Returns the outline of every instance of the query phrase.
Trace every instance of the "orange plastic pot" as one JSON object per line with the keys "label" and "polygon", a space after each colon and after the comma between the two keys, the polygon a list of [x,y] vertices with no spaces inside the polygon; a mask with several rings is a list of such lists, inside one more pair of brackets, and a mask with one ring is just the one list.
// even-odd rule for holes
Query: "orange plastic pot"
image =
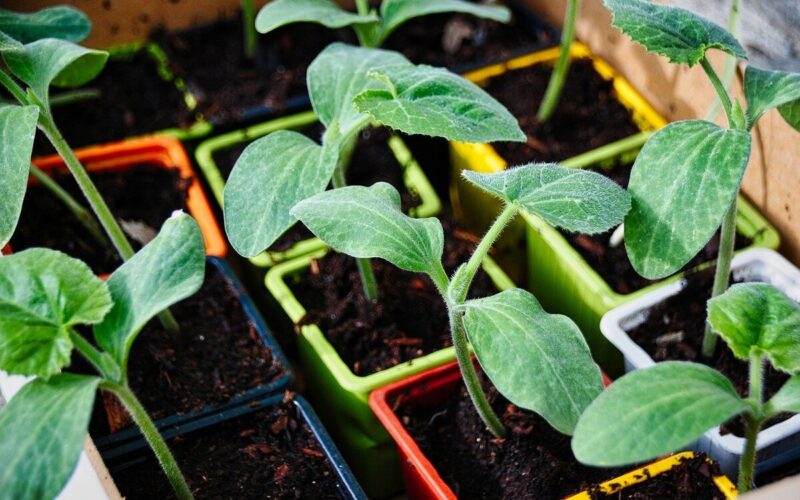
{"label": "orange plastic pot", "polygon": [[[139,164],[151,165],[166,169],[177,169],[182,178],[191,180],[188,190],[187,210],[196,220],[201,229],[205,241],[206,255],[225,258],[227,254],[228,248],[219,225],[216,220],[211,207],[181,143],[170,136],[152,136],[144,138],[135,139],[78,149],[74,152],[89,173],[93,172],[123,170],[134,167]],[[33,163],[45,172],[66,171],[67,167],[59,154],[34,159]]]}

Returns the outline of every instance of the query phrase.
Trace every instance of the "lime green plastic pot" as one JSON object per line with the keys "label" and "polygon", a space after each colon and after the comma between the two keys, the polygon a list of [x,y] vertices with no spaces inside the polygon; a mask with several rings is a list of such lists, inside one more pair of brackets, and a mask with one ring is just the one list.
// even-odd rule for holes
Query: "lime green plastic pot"
{"label": "lime green plastic pot", "polygon": [[[318,120],[313,111],[308,111],[272,120],[211,138],[199,144],[195,152],[195,158],[217,202],[222,206],[225,181],[213,158],[214,152],[249,142],[278,130],[299,130],[315,124]],[[389,139],[388,144],[398,162],[398,167],[403,169],[405,185],[409,191],[418,197],[420,204],[411,210],[410,215],[418,217],[429,217],[438,214],[441,209],[441,201],[420,167],[400,137],[394,135]],[[324,247],[318,239],[312,238],[297,243],[285,251],[263,252],[249,261],[257,267],[268,268],[282,262],[287,261]]]}
{"label": "lime green plastic pot", "polygon": [[[372,497],[383,497],[397,492],[402,486],[399,464],[394,443],[369,406],[368,399],[372,390],[456,359],[453,348],[447,348],[367,376],[358,376],[351,371],[316,325],[305,325],[300,328],[297,342],[300,360],[309,395],[366,491]],[[307,269],[312,260],[324,256],[329,248],[325,247],[310,254],[276,265],[266,274],[266,287],[294,324],[298,323],[307,313],[291,291],[288,283]],[[515,286],[494,261],[487,257],[483,263],[483,267],[499,291]]]}

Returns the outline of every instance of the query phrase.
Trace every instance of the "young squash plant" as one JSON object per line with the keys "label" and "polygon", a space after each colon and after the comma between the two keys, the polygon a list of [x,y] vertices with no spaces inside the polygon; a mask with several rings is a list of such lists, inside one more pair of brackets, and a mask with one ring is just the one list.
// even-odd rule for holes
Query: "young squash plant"
{"label": "young squash plant", "polygon": [[523,209],[536,214],[555,226],[584,233],[600,233],[620,222],[631,205],[629,195],[610,180],[596,173],[548,164],[531,164],[494,174],[463,173],[467,180],[507,204],[467,262],[461,265],[451,278],[447,276],[441,263],[444,237],[441,223],[435,218],[415,219],[401,213],[399,193],[387,183],[377,183],[370,187],[352,186],[322,192],[299,203],[290,211],[317,236],[336,250],[358,258],[381,258],[403,270],[427,274],[434,283],[447,307],[453,344],[466,387],[477,411],[489,430],[498,438],[506,434],[503,425],[489,404],[470,356],[469,341],[483,370],[502,395],[518,406],[538,413],[560,432],[571,434],[582,411],[603,389],[601,374],[578,327],[568,317],[546,313],[533,295],[521,289],[513,288],[486,298],[467,300],[468,290],[482,261],[507,224]]}
{"label": "young squash plant", "polygon": [[[295,204],[326,189],[330,182],[336,188],[345,186],[345,173],[358,133],[373,122],[411,134],[422,134],[469,142],[488,142],[501,140],[522,141],[524,137],[516,121],[504,107],[475,85],[444,69],[412,64],[397,52],[356,47],[335,43],[324,49],[308,68],[307,77],[309,93],[313,108],[320,121],[326,128],[319,144],[295,131],[278,131],[254,141],[242,153],[231,172],[224,191],[224,214],[226,231],[233,248],[243,256],[252,257],[268,248],[298,220],[289,212]],[[369,261],[357,260],[367,298],[377,300],[377,285]]]}
{"label": "young squash plant", "polygon": [[[740,397],[733,385],[724,375],[702,364],[686,362],[664,362],[647,369],[634,371],[616,381],[588,407],[579,420],[572,442],[572,448],[579,461],[592,465],[605,466],[620,466],[653,458],[685,447],[709,429],[739,415],[744,417],[746,442],[739,468],[738,490],[745,493],[752,485],[755,461],[757,436],[764,421],[783,412],[800,413],[800,306],[773,286],[761,282],[733,285],[728,291],[708,302],[709,323],[728,345],[736,357],[749,362],[749,393],[747,398]],[[765,358],[778,370],[788,373],[792,376],[768,402],[763,401],[762,377]]]}
{"label": "young squash plant", "polygon": [[[196,292],[204,282],[205,254],[203,238],[197,223],[188,215],[178,212],[166,221],[157,237],[116,270],[106,282],[95,276],[87,265],[58,251],[36,248],[0,258],[0,368],[13,375],[36,376],[0,412],[0,456],[11,458],[0,470],[0,480],[6,496],[23,499],[54,498],[63,487],[75,467],[82,449],[97,388],[114,394],[126,408],[155,453],[179,498],[193,497],[172,455],[149,416],[127,384],[127,367],[131,347],[141,329],[160,311]],[[96,376],[72,374],[61,371],[69,364],[74,349],[98,371]],[[94,343],[90,342],[77,328],[93,327]]]}
{"label": "young squash plant", "polygon": [[[647,279],[660,279],[678,271],[698,253],[721,227],[721,238],[712,295],[717,296],[727,290],[735,238],[738,194],[751,153],[751,131],[763,113],[776,108],[789,125],[800,131],[800,74],[759,69],[749,65],[745,72],[744,87],[747,111],[726,90],[706,56],[707,50],[718,49],[740,59],[747,59],[746,51],[733,36],[722,28],[686,10],[652,3],[644,0],[604,0],[613,15],[613,25],[650,51],[667,57],[671,63],[692,66],[700,64],[715,89],[727,117],[728,127],[722,127],[705,120],[688,120],[671,123],[650,137],[634,163],[628,189],[632,196],[632,207],[624,222],[626,251],[635,270]],[[711,357],[715,350],[717,338],[707,326],[702,351],[704,356]]]}

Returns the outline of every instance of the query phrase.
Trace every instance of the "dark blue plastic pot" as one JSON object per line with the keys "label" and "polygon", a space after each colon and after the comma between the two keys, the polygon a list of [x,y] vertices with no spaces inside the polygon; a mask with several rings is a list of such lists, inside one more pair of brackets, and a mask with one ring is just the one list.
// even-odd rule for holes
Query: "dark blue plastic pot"
{"label": "dark blue plastic pot", "polygon": [[[282,394],[292,379],[292,375],[289,362],[242,284],[225,260],[214,257],[207,257],[207,261],[222,275],[236,296],[248,319],[252,324],[265,346],[271,350],[275,359],[284,369],[284,374],[271,383],[255,387],[217,406],[207,406],[195,411],[183,414],[170,416],[158,420],[154,423],[159,429],[164,430],[173,427],[179,428],[184,424],[238,405],[275,394]],[[141,436],[137,427],[133,426],[106,436],[93,436],[96,445],[101,453],[129,442],[138,440]]]}
{"label": "dark blue plastic pot", "polygon": [[[352,472],[309,403],[302,396],[294,395],[293,403],[319,443],[320,447],[337,475],[339,492],[343,498],[357,500],[368,499]],[[213,413],[197,420],[179,425],[175,425],[163,430],[162,434],[167,441],[179,436],[190,439],[190,434],[197,432],[219,423],[266,409],[283,401],[285,394],[277,394],[270,397]],[[143,438],[105,452],[101,452],[104,461],[109,469],[113,473],[138,464],[152,456],[149,452],[146,456],[142,451],[147,445]]]}

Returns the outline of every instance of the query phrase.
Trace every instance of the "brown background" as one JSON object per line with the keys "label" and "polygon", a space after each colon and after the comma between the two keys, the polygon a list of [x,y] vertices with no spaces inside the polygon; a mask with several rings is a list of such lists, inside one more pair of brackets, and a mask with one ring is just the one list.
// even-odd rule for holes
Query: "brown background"
{"label": "brown background", "polygon": [[[703,117],[716,96],[700,67],[692,69],[668,64],[664,58],[648,54],[610,26],[610,16],[599,0],[583,0],[577,28],[577,37],[613,65],[669,120]],[[777,226],[782,236],[782,252],[800,266],[800,166],[800,135],[783,122],[777,112],[772,111],[761,120],[755,130],[752,159],[745,178],[744,193]],[[59,3],[70,3],[83,10],[95,21],[94,31],[87,43],[93,46],[104,46],[141,39],[153,28],[160,24],[172,29],[211,21],[234,14],[239,7],[239,0],[72,0],[66,2],[50,0],[12,0],[3,3],[11,9],[32,10]],[[524,0],[554,24],[562,24],[565,0]],[[720,68],[720,53],[713,53],[710,58]],[[255,0],[257,5],[264,4],[265,0]],[[735,91],[741,95],[740,87]]]}

